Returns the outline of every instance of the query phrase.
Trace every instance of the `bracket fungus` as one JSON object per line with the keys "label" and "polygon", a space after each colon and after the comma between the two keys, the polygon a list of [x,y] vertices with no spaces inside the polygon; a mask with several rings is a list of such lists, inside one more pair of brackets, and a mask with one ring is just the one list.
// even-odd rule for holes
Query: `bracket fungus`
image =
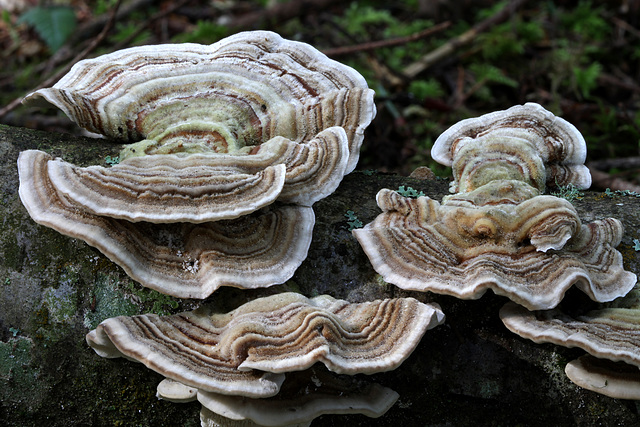
{"label": "bracket fungus", "polygon": [[349,374],[381,372],[394,369],[408,357],[426,331],[442,323],[445,317],[439,307],[423,304],[412,298],[381,300],[357,304],[335,299],[325,295],[310,299],[295,293],[284,293],[254,300],[226,314],[213,314],[205,305],[194,311],[171,316],[142,315],[107,319],[87,335],[87,342],[102,357],[126,357],[143,363],[166,377],[203,391],[251,397],[269,397],[278,393],[286,372],[304,370],[321,361],[333,372]]}
{"label": "bracket fungus", "polygon": [[122,267],[129,276],[143,285],[173,296],[183,298],[205,298],[221,286],[248,288],[266,287],[287,281],[306,257],[311,240],[315,218],[312,208],[294,205],[272,206],[239,218],[198,224],[190,223],[157,224],[146,222],[135,222],[92,214],[65,195],[53,189],[47,170],[54,161],[46,153],[30,150],[20,154],[18,162],[21,168],[19,194],[30,215],[35,221],[72,237],[79,238],[97,248],[114,262]]}
{"label": "bracket fungus", "polygon": [[621,254],[614,249],[622,239],[622,224],[613,217],[583,225],[571,203],[561,198],[541,194],[547,183],[572,184],[579,188],[590,186],[589,172],[583,165],[586,150],[584,140],[576,128],[534,103],[459,122],[438,138],[432,151],[433,158],[453,167],[452,195],[445,197],[441,203],[424,196],[413,199],[385,189],[378,192],[377,201],[383,212],[371,223],[353,231],[375,269],[387,281],[405,289],[437,292],[465,299],[480,298],[488,288],[530,309],[548,309],[557,306],[568,288],[575,285],[596,301],[610,301],[627,293],[635,285],[636,275],[623,270]]}
{"label": "bracket fungus", "polygon": [[239,396],[226,395],[194,389],[172,380],[165,379],[158,386],[158,397],[175,402],[198,400],[203,406],[202,419],[205,426],[205,419],[215,419],[219,424],[212,425],[247,425],[242,423],[252,422],[259,426],[275,426],[306,425],[319,416],[325,414],[362,414],[376,419],[386,413],[400,396],[391,389],[351,376],[337,376],[317,365],[307,370],[288,373],[278,395],[268,398],[255,399]]}
{"label": "bracket fungus", "polygon": [[633,366],[622,362],[617,363],[587,355],[583,355],[577,359],[568,362],[565,368],[565,372],[568,378],[577,385],[588,390],[611,397],[619,399],[640,400],[640,371],[637,366]]}
{"label": "bracket fungus", "polygon": [[[566,367],[567,376],[579,386],[613,397],[628,399],[640,399],[640,289],[636,287],[624,297],[582,314],[568,314],[559,309],[532,312],[513,303],[508,303],[500,310],[500,317],[507,328],[518,335],[538,343],[546,342],[566,347],[578,347],[588,352],[593,358],[581,358]],[[605,361],[619,362],[614,364]],[[594,358],[607,360],[600,361]]]}
{"label": "bracket fungus", "polygon": [[[283,182],[273,186],[270,193],[283,193],[280,200],[309,206],[335,189],[344,175],[355,169],[365,129],[376,114],[372,90],[368,88],[365,79],[352,68],[330,59],[309,45],[283,39],[277,34],[266,31],[250,31],[236,34],[211,45],[175,44],[133,47],[79,62],[51,88],[40,89],[26,96],[23,102],[31,105],[54,104],[84,129],[132,144],[121,151],[121,161],[140,156],[176,154],[191,155],[196,153],[211,155],[214,163],[233,164],[237,162],[255,170],[285,164],[287,172]],[[123,190],[133,196],[140,190],[146,195],[157,189],[152,179],[142,171],[102,182],[106,177],[82,186],[82,191],[95,190],[92,200],[107,190],[125,197]],[[132,168],[158,162],[166,168],[165,174],[172,175],[176,172],[155,158],[140,165],[135,162],[127,163]],[[237,190],[247,178],[241,174],[238,185],[229,184],[229,193]],[[219,179],[233,181],[233,175],[222,169]],[[70,184],[64,187],[71,197],[78,193],[69,190]],[[93,176],[107,172],[92,170]],[[240,197],[235,204],[245,202]],[[192,192],[203,191],[197,187]]]}
{"label": "bracket fungus", "polygon": [[492,112],[476,118],[465,119],[452,126],[440,135],[435,142],[431,152],[432,158],[443,165],[452,166],[454,171],[454,180],[452,184],[452,192],[469,192],[492,180],[505,179],[516,179],[527,183],[542,192],[546,185],[564,186],[570,184],[580,189],[585,189],[591,186],[591,177],[588,169],[584,164],[586,157],[586,146],[583,136],[573,125],[535,103],[527,103],[501,111]]}
{"label": "bracket fungus", "polygon": [[24,97],[25,104],[54,104],[85,129],[129,143],[120,154],[120,163],[109,168],[100,166],[78,167],[35,150],[22,152],[18,161],[21,200],[35,221],[95,246],[142,284],[173,296],[204,299],[220,286],[263,287],[287,281],[306,256],[315,219],[311,210],[303,208],[264,209],[277,202],[307,207],[332,193],[357,163],[364,130],[376,114],[373,94],[363,77],[351,68],[330,59],[307,44],[285,40],[271,31],[242,32],[208,46],[189,44],[133,47],[77,63],[62,79],[51,88],[40,89]]}

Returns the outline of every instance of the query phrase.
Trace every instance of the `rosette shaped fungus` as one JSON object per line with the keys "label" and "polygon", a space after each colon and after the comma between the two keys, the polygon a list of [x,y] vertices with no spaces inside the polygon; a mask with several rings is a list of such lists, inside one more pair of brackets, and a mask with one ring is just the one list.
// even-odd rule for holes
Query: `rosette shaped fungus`
{"label": "rosette shaped fungus", "polygon": [[[22,175],[28,174],[28,168],[43,168],[51,188],[90,214],[128,220],[133,222],[142,221],[157,223],[186,222],[199,223],[240,217],[284,198],[286,202],[295,203],[307,197],[322,198],[334,190],[339,182],[332,183],[327,194],[327,187],[313,187],[309,180],[318,179],[326,183],[338,179],[333,168],[323,168],[324,162],[338,161],[339,156],[331,158],[331,153],[339,154],[341,148],[346,154],[346,148],[339,143],[345,131],[335,127],[321,132],[313,141],[313,148],[295,144],[281,138],[276,138],[261,146],[257,155],[235,157],[195,154],[186,156],[174,155],[157,155],[131,158],[109,168],[94,166],[81,168],[58,159],[52,159],[45,153],[34,150],[24,152],[18,164]],[[312,175],[297,169],[316,168]],[[283,185],[288,178],[290,185],[283,191]],[[24,187],[21,192],[31,191],[32,187]],[[278,161],[289,162],[289,169]]]}
{"label": "rosette shaped fungus", "polygon": [[307,207],[336,190],[344,175],[355,168],[364,131],[376,113],[372,91],[358,72],[330,59],[307,44],[285,40],[273,32],[258,31],[241,33],[209,46],[190,44],[135,47],[77,63],[54,87],[39,90],[25,97],[25,103],[48,102],[60,108],[80,126],[111,138],[133,143],[121,151],[120,163],[112,167],[78,167],[35,150],[23,152],[18,161],[21,200],[35,221],[95,246],[143,285],[177,297],[205,298],[219,286],[260,287],[286,282],[307,255],[314,219],[312,210],[304,208],[265,209],[275,201]]}
{"label": "rosette shaped fungus", "polygon": [[568,288],[575,284],[595,301],[609,301],[627,293],[635,283],[635,275],[623,270],[621,254],[614,249],[622,239],[622,225],[618,220],[610,218],[583,225],[571,203],[558,197],[541,195],[547,181],[559,180],[582,188],[590,183],[588,172],[579,162],[584,161],[584,141],[575,128],[535,104],[527,104],[475,119],[465,120],[444,133],[436,142],[433,151],[434,158],[452,165],[454,177],[452,188],[460,192],[444,198],[442,204],[427,197],[412,199],[384,189],[377,194],[377,202],[383,213],[365,227],[353,231],[377,272],[387,281],[405,289],[437,292],[467,299],[479,298],[488,288],[530,309],[548,309],[556,306]]}
{"label": "rosette shaped fungus", "polygon": [[[101,175],[101,179],[85,184],[76,193],[67,186],[62,190],[80,204],[106,193],[128,198],[142,191],[146,195],[158,189],[148,174],[130,172],[137,167],[164,168],[167,176],[176,174],[179,181],[188,172],[180,168],[173,170],[160,155],[208,154],[214,158],[206,161],[227,166],[241,163],[238,177],[223,167],[217,172],[210,170],[210,176],[226,182],[229,191],[240,195],[247,180],[254,182],[264,179],[257,171],[284,164],[286,172],[285,177],[271,178],[272,174],[282,175],[282,171],[269,172],[270,198],[281,196],[280,200],[309,206],[335,189],[345,173],[352,172],[357,162],[364,131],[375,115],[373,96],[363,77],[351,68],[330,59],[307,44],[285,40],[273,32],[253,31],[236,34],[208,46],[192,44],[144,46],[126,49],[77,63],[70,72],[51,88],[41,89],[25,97],[26,104],[47,101],[61,109],[80,126],[108,137],[134,143],[123,150],[120,157],[126,162],[125,170],[92,170],[88,172],[73,170],[74,184]],[[141,163],[127,163],[128,158],[152,155]],[[190,191],[194,194],[207,192],[192,181]],[[142,213],[138,213],[137,220],[154,221]],[[249,199],[246,209],[257,209]],[[256,155],[259,159],[245,159]]]}
{"label": "rosette shaped fungus", "polygon": [[92,214],[55,189],[49,177],[49,167],[58,163],[45,153],[32,150],[20,153],[18,162],[20,167],[20,196],[30,215],[35,221],[72,237],[79,238],[98,249],[125,270],[128,275],[142,284],[166,294],[182,298],[205,298],[221,286],[248,288],[264,287],[287,281],[306,257],[311,240],[315,218],[312,208],[300,206],[271,206],[257,212],[234,219],[196,224],[184,222],[171,224],[135,223],[125,220]]}
{"label": "rosette shaped fungus", "polygon": [[[547,342],[567,347],[578,347],[588,352],[593,358],[581,358],[567,365],[566,372],[570,379],[580,386],[609,396],[628,399],[640,399],[640,322],[640,290],[635,288],[628,295],[582,314],[568,314],[558,308],[551,310],[531,312],[513,303],[506,304],[500,311],[500,317],[507,328],[518,335],[532,340],[537,343]],[[606,361],[619,362],[614,364]],[[594,358],[605,359],[601,361]]]}
{"label": "rosette shaped fungus", "polygon": [[158,386],[158,397],[175,402],[183,402],[197,400],[203,405],[202,420],[216,420],[219,425],[243,425],[249,421],[261,426],[275,426],[306,425],[319,416],[325,414],[362,414],[375,418],[380,417],[393,405],[399,396],[396,392],[380,385],[350,376],[337,376],[316,365],[308,370],[288,373],[278,395],[269,398],[255,399],[203,391],[192,388],[168,379],[163,380]]}
{"label": "rosette shaped fungus", "polygon": [[396,368],[413,350],[426,330],[436,326],[444,321],[444,316],[439,307],[423,304],[412,298],[385,300],[355,304],[325,296],[308,299],[300,294],[285,293],[252,301],[226,314],[212,314],[206,306],[193,311],[171,316],[145,315],[107,319],[87,335],[87,342],[102,357],[125,357],[139,361],[165,376],[202,391],[252,397],[269,397],[278,393],[286,372],[303,370],[320,361],[332,371],[347,374],[382,372]]}
{"label": "rosette shaped fungus", "polygon": [[452,184],[452,192],[468,192],[492,180],[515,179],[523,181],[543,192],[546,184],[553,186],[562,186],[571,184],[580,189],[585,189],[591,186],[591,177],[588,169],[584,164],[586,157],[586,144],[580,132],[571,124],[535,103],[528,103],[478,117],[463,120],[452,126],[438,137],[431,151],[433,159],[444,165],[453,167],[454,177]]}

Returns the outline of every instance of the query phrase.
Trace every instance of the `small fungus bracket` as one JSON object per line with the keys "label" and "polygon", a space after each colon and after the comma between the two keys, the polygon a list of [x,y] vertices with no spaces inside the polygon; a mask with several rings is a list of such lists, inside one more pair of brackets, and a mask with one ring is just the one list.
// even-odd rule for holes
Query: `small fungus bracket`
{"label": "small fungus bracket", "polygon": [[595,301],[610,301],[627,293],[635,284],[636,276],[623,268],[621,254],[614,248],[620,243],[623,229],[620,221],[610,218],[584,225],[568,200],[542,194],[549,183],[586,188],[591,184],[589,171],[583,164],[586,154],[586,143],[575,127],[536,104],[531,103],[471,119],[463,120],[446,131],[438,138],[432,150],[433,159],[453,167],[452,195],[446,196],[441,203],[424,196],[413,199],[383,188],[377,195],[377,202],[383,212],[372,223],[353,231],[376,271],[387,281],[405,289],[437,292],[465,299],[477,299],[489,289],[530,309],[550,309],[558,304],[569,287],[576,285]]}

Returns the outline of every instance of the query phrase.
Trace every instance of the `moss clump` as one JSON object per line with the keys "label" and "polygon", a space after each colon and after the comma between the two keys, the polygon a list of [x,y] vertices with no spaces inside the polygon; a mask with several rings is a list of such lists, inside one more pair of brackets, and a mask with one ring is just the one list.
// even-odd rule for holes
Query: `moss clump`
{"label": "moss clump", "polygon": [[138,307],[127,298],[116,286],[117,282],[112,276],[102,274],[98,274],[92,292],[91,301],[91,307],[84,312],[84,326],[90,329],[95,329],[99,323],[108,318],[119,316],[131,316],[139,313]]}
{"label": "moss clump", "polygon": [[167,315],[172,313],[171,309],[176,309],[179,305],[177,301],[171,297],[154,290],[141,287],[129,281],[126,287],[128,292],[132,295],[132,299],[137,303],[142,304],[145,313],[152,313],[160,315]]}
{"label": "moss clump", "polygon": [[48,385],[43,379],[39,368],[34,366],[32,352],[34,345],[31,339],[19,336],[12,337],[6,342],[0,342],[0,406],[7,408],[12,408],[16,405],[24,410],[28,408],[30,409],[40,406],[42,397]]}
{"label": "moss clump", "polygon": [[43,295],[44,304],[45,304],[49,312],[50,321],[58,323],[70,323],[77,311],[77,289],[69,282],[64,281],[58,288],[51,287],[44,290]]}

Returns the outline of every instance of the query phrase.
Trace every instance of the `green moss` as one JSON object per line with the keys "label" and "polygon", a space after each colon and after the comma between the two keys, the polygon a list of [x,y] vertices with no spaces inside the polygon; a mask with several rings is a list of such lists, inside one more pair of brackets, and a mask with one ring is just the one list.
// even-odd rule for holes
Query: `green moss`
{"label": "green moss", "polygon": [[84,326],[90,329],[95,329],[99,323],[108,318],[122,315],[127,316],[135,315],[139,313],[138,307],[127,298],[117,287],[117,281],[111,276],[102,274],[98,274],[97,279],[92,291],[92,299],[91,306],[84,314]]}
{"label": "green moss", "polygon": [[482,398],[487,399],[493,398],[500,395],[501,391],[500,382],[496,380],[489,380],[481,384],[479,393]]}
{"label": "green moss", "polygon": [[5,240],[3,238],[3,243],[0,249],[3,256],[5,266],[16,271],[19,267],[19,263],[22,261],[23,255],[17,241],[17,236],[15,235],[12,237],[10,237]]}
{"label": "green moss", "polygon": [[135,301],[141,304],[145,313],[152,313],[160,315],[166,315],[171,314],[171,309],[176,309],[179,305],[177,301],[171,297],[154,290],[142,287],[132,282],[128,282],[126,288],[129,293],[133,295]]}
{"label": "green moss", "polygon": [[13,403],[19,403],[21,408],[32,408],[39,405],[42,388],[48,386],[42,380],[39,368],[35,367],[32,362],[32,352],[34,345],[31,339],[19,336],[10,338],[7,342],[0,342],[0,402],[2,402],[2,406],[7,406]]}
{"label": "green moss", "polygon": [[0,378],[4,381],[8,381],[11,379],[22,379],[24,371],[23,368],[30,364],[30,351],[33,345],[33,343],[28,338],[20,337],[13,337],[8,340],[8,342],[0,342]]}
{"label": "green moss", "polygon": [[49,313],[50,321],[58,323],[70,323],[77,311],[77,289],[74,285],[75,280],[71,278],[65,277],[61,285],[57,288],[50,287],[44,290],[43,297],[43,301],[47,308]]}
{"label": "green moss", "polygon": [[594,417],[598,417],[604,415],[606,411],[604,407],[594,402],[594,403],[589,404],[587,408],[589,413]]}
{"label": "green moss", "polygon": [[384,280],[383,276],[379,274],[375,274],[374,277],[374,283],[381,288],[385,288],[389,287],[389,283]]}

